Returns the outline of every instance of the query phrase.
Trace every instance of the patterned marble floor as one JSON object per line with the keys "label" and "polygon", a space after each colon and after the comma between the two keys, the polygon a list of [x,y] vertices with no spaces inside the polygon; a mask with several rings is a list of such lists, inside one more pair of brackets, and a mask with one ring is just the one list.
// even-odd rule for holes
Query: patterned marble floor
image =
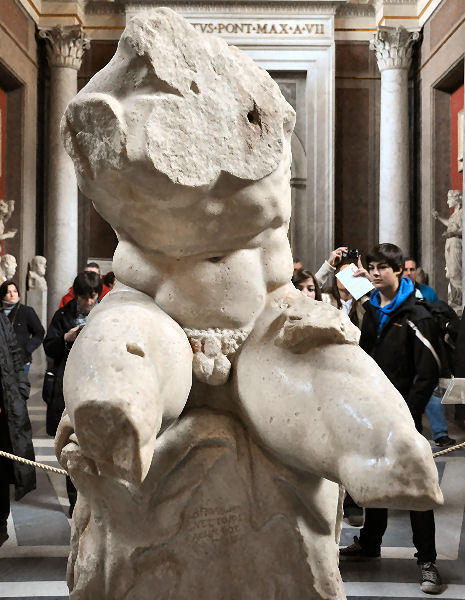
{"label": "patterned marble floor", "polygon": [[[67,518],[68,504],[63,476],[37,470],[38,486],[19,503],[13,503],[8,527],[10,538],[0,549],[0,598],[12,600],[23,599],[61,600],[68,597],[65,579],[70,524]],[[375,564],[342,562],[341,570],[348,600],[382,600],[393,598],[407,600],[428,597],[420,591],[418,568],[415,561],[408,513],[401,511],[391,511],[382,551],[382,560]],[[465,450],[437,459],[437,464],[445,500],[445,506],[436,511],[436,536],[439,568],[446,585],[443,593],[438,596],[444,600],[465,599]],[[45,433],[45,407],[40,396],[40,379],[32,374],[33,387],[29,405],[37,461],[58,466],[54,456],[53,441]],[[359,531],[344,523],[340,545],[350,544]],[[449,433],[459,441],[465,441],[465,431],[451,422]]]}

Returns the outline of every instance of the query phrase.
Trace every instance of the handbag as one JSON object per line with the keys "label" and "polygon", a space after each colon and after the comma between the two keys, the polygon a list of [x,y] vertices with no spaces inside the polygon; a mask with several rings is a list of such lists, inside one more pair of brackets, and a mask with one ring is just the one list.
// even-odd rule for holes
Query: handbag
{"label": "handbag", "polygon": [[48,405],[46,406],[51,406],[53,402],[54,398],[54,394],[56,379],[56,377],[54,373],[50,371],[47,371],[44,376],[42,391],[42,397],[43,401]]}

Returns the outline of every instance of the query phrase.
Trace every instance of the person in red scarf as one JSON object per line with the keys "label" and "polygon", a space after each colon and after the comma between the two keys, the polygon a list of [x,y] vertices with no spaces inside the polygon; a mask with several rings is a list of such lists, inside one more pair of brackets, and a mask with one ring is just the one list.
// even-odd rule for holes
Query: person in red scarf
{"label": "person in red scarf", "polygon": [[[73,287],[71,286],[66,294],[62,298],[60,302],[59,308],[64,307],[70,300],[74,299]],[[99,265],[95,262],[90,262],[85,267],[84,271],[89,271],[96,272],[100,277],[100,270]],[[99,301],[111,290],[102,282],[102,290]]]}

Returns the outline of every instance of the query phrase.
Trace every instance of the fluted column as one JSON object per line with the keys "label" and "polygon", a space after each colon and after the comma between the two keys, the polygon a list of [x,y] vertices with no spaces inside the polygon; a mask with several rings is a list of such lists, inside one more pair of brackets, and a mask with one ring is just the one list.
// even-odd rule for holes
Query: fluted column
{"label": "fluted column", "polygon": [[85,37],[81,26],[59,26],[41,29],[39,35],[47,40],[47,57],[51,72],[49,122],[49,156],[47,238],[48,316],[49,320],[58,307],[60,299],[72,283],[77,271],[78,243],[78,189],[73,164],[64,149],[60,136],[60,122],[68,102],[77,94],[77,73],[80,67],[84,50],[89,47],[90,41]]}
{"label": "fluted column", "polygon": [[419,37],[419,32],[410,33],[402,27],[394,28],[379,28],[369,47],[376,52],[378,66],[381,73],[380,136],[379,208],[379,243],[390,242],[399,246],[406,254],[410,253],[410,204],[409,195],[410,189],[409,164],[408,72],[411,62],[413,45]]}

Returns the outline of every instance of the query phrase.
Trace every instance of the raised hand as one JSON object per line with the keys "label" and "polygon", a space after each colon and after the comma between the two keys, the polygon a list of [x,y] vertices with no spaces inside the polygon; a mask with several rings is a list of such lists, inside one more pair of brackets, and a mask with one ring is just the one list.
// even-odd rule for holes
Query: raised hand
{"label": "raised hand", "polygon": [[363,266],[362,262],[361,261],[361,255],[359,255],[358,259],[357,268],[358,266],[357,271],[354,272],[354,276],[361,276],[365,277],[370,281],[372,281],[372,278],[369,273]]}
{"label": "raised hand", "polygon": [[347,246],[342,246],[344,247],[339,247],[332,251],[329,256],[328,258],[328,262],[332,267],[336,267],[339,262],[341,261],[343,252],[347,252],[348,248]]}

